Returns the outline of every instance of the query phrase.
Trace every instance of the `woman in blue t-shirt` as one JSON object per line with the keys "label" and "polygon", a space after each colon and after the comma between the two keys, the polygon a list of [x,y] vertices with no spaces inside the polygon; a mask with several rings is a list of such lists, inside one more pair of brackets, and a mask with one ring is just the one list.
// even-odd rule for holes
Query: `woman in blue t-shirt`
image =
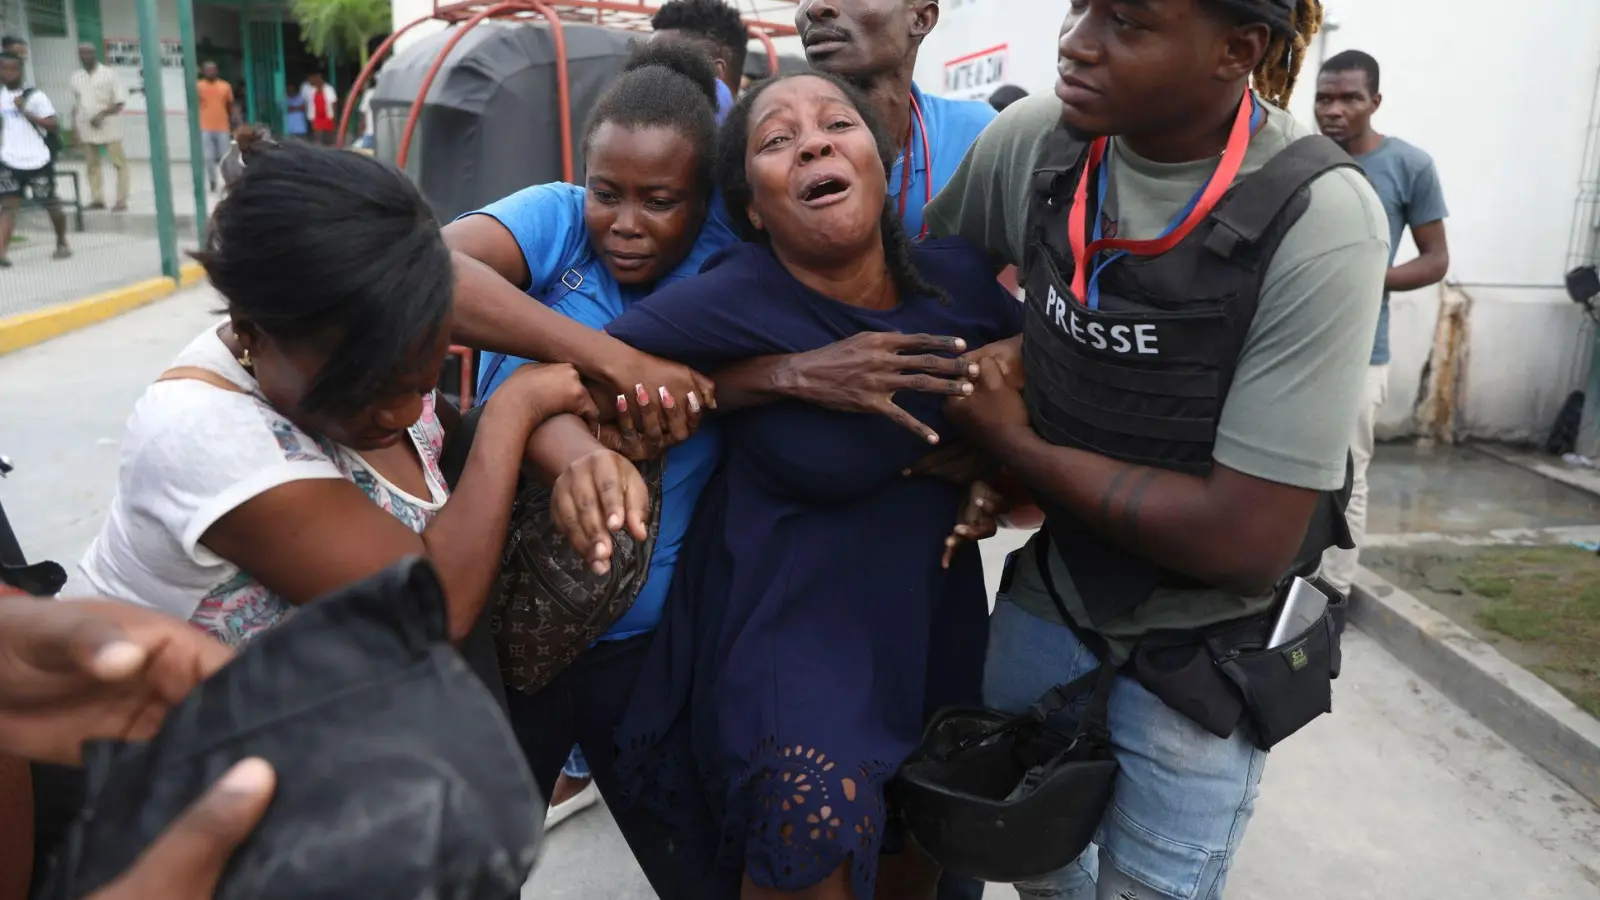
{"label": "woman in blue t-shirt", "polygon": [[[586,186],[557,183],[530,187],[465,216],[446,227],[446,239],[454,249],[480,261],[553,311],[598,330],[657,288],[696,274],[708,256],[734,240],[728,230],[706,228],[716,127],[715,71],[711,62],[692,48],[667,43],[642,46],[596,107],[585,134]],[[675,411],[665,418],[675,440],[663,475],[660,524],[648,577],[629,611],[592,647],[549,684],[533,694],[508,692],[511,720],[541,789],[556,807],[574,795],[571,781],[557,784],[570,748],[581,748],[601,792],[609,792],[614,728],[629,696],[652,631],[658,625],[681,541],[698,497],[718,462],[718,433],[713,427],[688,435],[687,414],[704,400],[693,392],[675,397],[664,386],[651,393],[642,387],[615,401],[622,412],[634,404],[661,404]],[[526,360],[494,352],[483,357],[478,394],[487,399]],[[625,815],[618,822],[642,863],[652,854]],[[592,786],[584,786],[576,805],[592,800]],[[656,879],[664,869],[654,864],[645,866]],[[679,893],[660,883],[659,893]],[[588,774],[569,765],[571,775]]]}

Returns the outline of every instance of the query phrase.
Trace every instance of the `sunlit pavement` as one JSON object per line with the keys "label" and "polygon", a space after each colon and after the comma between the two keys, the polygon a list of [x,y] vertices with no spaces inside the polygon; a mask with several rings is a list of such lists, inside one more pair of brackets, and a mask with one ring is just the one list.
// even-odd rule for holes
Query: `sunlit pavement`
{"label": "sunlit pavement", "polygon": [[[1336,688],[1336,715],[1322,719],[1272,753],[1254,820],[1232,874],[1227,896],[1233,900],[1294,898],[1352,900],[1511,900],[1600,898],[1600,813],[1412,676],[1405,667],[1358,632],[1345,638],[1345,671]],[[122,428],[135,397],[206,323],[219,303],[207,290],[194,290],[55,342],[0,357],[0,452],[12,456],[18,471],[0,484],[0,497],[28,554],[72,565],[95,533],[113,487]],[[647,900],[652,896],[604,808],[571,819],[550,836],[525,898]],[[985,547],[992,582],[1006,551],[1023,536],[1009,532]],[[1011,889],[994,886],[989,898],[1012,897]]]}

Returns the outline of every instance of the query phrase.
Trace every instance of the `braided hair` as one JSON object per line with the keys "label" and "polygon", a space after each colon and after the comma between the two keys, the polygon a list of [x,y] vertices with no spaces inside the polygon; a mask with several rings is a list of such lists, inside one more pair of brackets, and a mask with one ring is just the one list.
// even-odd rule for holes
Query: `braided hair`
{"label": "braided hair", "polygon": [[1264,24],[1271,29],[1271,40],[1263,57],[1252,73],[1252,86],[1262,98],[1280,108],[1287,108],[1312,40],[1320,29],[1323,21],[1322,0],[1205,0],[1215,11],[1239,25]]}
{"label": "braided hair", "polygon": [[[863,92],[839,77],[819,71],[808,71],[764,79],[745,93],[728,115],[721,132],[716,167],[716,180],[723,193],[732,226],[743,240],[767,246],[771,237],[750,222],[747,212],[754,196],[745,168],[751,111],[757,99],[774,85],[793,78],[805,77],[821,79],[835,86],[854,107],[874,139],[887,179],[898,154],[897,144]],[[902,300],[917,295],[934,297],[947,306],[951,301],[946,291],[927,281],[917,268],[912,257],[912,243],[901,222],[897,207],[891,198],[886,196],[880,223],[886,263],[896,289]]]}

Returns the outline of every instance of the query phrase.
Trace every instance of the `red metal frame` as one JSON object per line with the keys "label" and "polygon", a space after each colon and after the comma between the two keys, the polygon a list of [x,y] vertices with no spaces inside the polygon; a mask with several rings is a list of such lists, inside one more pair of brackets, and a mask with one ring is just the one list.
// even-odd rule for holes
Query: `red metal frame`
{"label": "red metal frame", "polygon": [[472,377],[472,364],[474,352],[471,348],[459,345],[451,345],[447,353],[447,359],[451,356],[457,357],[460,361],[460,409],[464,412],[472,408],[475,388]]}

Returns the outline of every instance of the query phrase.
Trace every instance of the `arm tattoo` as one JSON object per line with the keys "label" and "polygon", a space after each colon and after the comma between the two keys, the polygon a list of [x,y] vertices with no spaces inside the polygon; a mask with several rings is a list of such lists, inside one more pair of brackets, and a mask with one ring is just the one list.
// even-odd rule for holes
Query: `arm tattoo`
{"label": "arm tattoo", "polygon": [[1123,484],[1139,467],[1130,465],[1119,470],[1109,484],[1101,498],[1100,515],[1102,525],[1109,530],[1112,525],[1112,507],[1117,495]]}
{"label": "arm tattoo", "polygon": [[1140,538],[1139,529],[1139,518],[1143,499],[1153,483],[1159,479],[1163,473],[1160,469],[1151,468],[1145,470],[1131,489],[1127,499],[1123,505],[1121,526],[1126,540],[1137,546]]}

